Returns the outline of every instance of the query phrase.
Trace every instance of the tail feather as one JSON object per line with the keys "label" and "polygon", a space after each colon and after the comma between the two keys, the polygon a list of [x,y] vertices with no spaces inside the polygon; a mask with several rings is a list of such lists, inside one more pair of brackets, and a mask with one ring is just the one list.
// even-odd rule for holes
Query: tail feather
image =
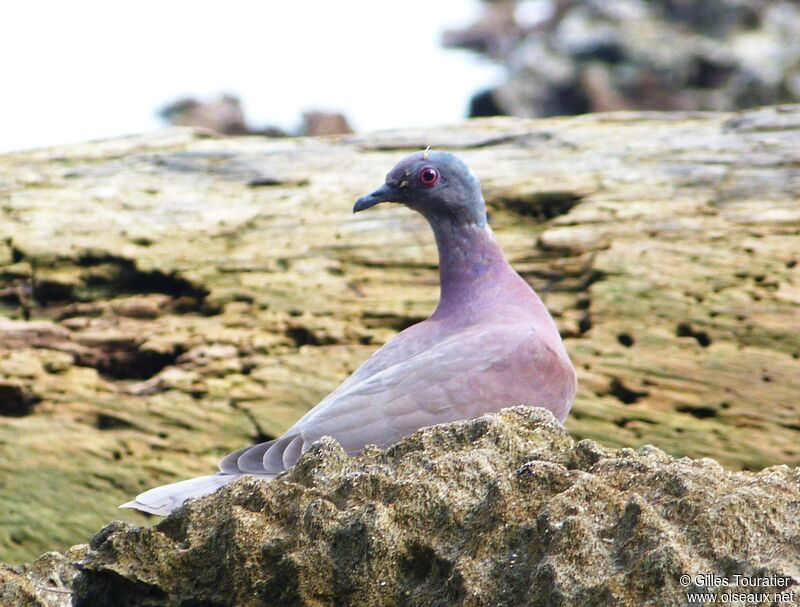
{"label": "tail feather", "polygon": [[244,474],[227,474],[222,472],[212,475],[199,477],[153,488],[137,496],[134,500],[121,505],[120,508],[131,508],[157,515],[165,516],[191,498],[198,498],[212,493],[224,486],[241,478]]}

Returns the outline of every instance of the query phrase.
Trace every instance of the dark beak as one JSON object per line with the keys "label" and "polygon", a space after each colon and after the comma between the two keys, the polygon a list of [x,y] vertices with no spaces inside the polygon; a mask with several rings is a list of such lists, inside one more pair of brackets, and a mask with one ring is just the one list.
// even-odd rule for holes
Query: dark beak
{"label": "dark beak", "polygon": [[353,208],[353,212],[356,213],[364,210],[383,202],[399,202],[399,197],[398,192],[386,183],[372,193],[362,197],[357,200]]}

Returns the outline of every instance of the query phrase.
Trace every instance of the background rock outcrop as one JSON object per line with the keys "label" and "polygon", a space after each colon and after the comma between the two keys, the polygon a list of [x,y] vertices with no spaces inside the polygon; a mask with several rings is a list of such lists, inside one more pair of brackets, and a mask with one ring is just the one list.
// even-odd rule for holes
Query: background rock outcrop
{"label": "background rock outcrop", "polygon": [[279,434],[397,331],[429,315],[438,295],[435,245],[424,220],[403,208],[384,208],[352,217],[354,198],[373,189],[402,154],[428,146],[460,153],[483,181],[493,229],[515,267],[542,295],[555,316],[579,373],[579,394],[566,428],[575,439],[592,438],[613,447],[654,444],[674,456],[712,457],[726,467],[756,470],[778,464],[800,465],[800,120],[797,105],[730,114],[621,113],[552,120],[490,119],[424,131],[406,130],[328,139],[216,138],[186,130],[0,156],[0,513],[0,559],[13,563],[81,542],[110,520],[146,521],[141,515],[116,508],[144,488],[213,470],[219,458],[237,447]]}
{"label": "background rock outcrop", "polygon": [[445,34],[445,45],[473,50],[504,66],[507,76],[504,84],[474,96],[471,107],[471,116],[503,114],[532,117],[624,110],[710,110],[727,111],[761,105],[800,102],[800,5],[789,0],[564,0],[486,0],[481,17],[470,27]]}
{"label": "background rock outcrop", "polygon": [[[687,592],[720,592],[725,589],[703,577],[711,572],[735,580],[735,575],[775,581],[757,589],[731,584],[741,593],[797,591],[800,580],[800,469],[779,466],[756,473],[729,472],[712,460],[675,460],[657,448],[608,450],[587,439],[576,444],[546,410],[517,407],[488,417],[424,429],[383,452],[372,448],[351,459],[334,440],[323,438],[293,469],[272,483],[246,478],[210,497],[187,505],[154,527],[144,528],[116,522],[93,537],[90,549],[80,548],[80,571],[73,586],[75,606],[215,605],[353,605],[493,605],[687,605]],[[38,578],[22,573],[17,576],[26,581]],[[48,592],[38,584],[39,597]],[[687,574],[695,581],[680,581]]]}
{"label": "background rock outcrop", "polygon": [[[194,127],[219,135],[261,135],[269,137],[283,137],[291,134],[276,126],[269,126],[257,128],[252,127],[246,118],[239,97],[225,94],[215,100],[203,101],[193,98],[181,98],[159,110],[159,116],[173,126]],[[319,136],[351,134],[353,130],[345,116],[338,112],[315,110],[309,110],[302,113],[302,124],[294,134],[301,136]]]}

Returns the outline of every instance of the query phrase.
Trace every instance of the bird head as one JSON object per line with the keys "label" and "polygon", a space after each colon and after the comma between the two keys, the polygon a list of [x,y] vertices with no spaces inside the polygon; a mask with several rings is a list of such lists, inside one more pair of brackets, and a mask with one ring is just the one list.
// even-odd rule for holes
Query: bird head
{"label": "bird head", "polygon": [[388,174],[383,185],[373,192],[358,199],[353,208],[354,212],[362,211],[383,202],[401,203],[425,216],[432,223],[451,222],[457,224],[473,224],[482,226],[486,224],[485,205],[478,180],[464,162],[451,153],[425,150],[410,155],[401,160]]}

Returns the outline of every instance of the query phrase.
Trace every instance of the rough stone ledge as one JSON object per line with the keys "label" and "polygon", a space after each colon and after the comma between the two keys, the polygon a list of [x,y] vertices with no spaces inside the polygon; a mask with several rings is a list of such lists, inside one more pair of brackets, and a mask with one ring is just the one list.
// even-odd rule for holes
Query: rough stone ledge
{"label": "rough stone ledge", "polygon": [[546,411],[520,406],[481,418],[423,429],[384,452],[372,447],[350,459],[333,439],[321,439],[290,471],[272,483],[246,478],[208,498],[193,501],[151,528],[116,521],[99,532],[87,546],[76,546],[65,554],[47,553],[28,567],[0,570],[0,598],[5,604],[101,606],[344,605],[687,605],[687,591],[721,591],[722,587],[681,586],[680,575],[775,577],[785,581],[763,591],[800,591],[800,468],[775,466],[756,473],[727,471],[712,459],[673,458],[655,447],[608,449],[590,440],[574,441]]}

